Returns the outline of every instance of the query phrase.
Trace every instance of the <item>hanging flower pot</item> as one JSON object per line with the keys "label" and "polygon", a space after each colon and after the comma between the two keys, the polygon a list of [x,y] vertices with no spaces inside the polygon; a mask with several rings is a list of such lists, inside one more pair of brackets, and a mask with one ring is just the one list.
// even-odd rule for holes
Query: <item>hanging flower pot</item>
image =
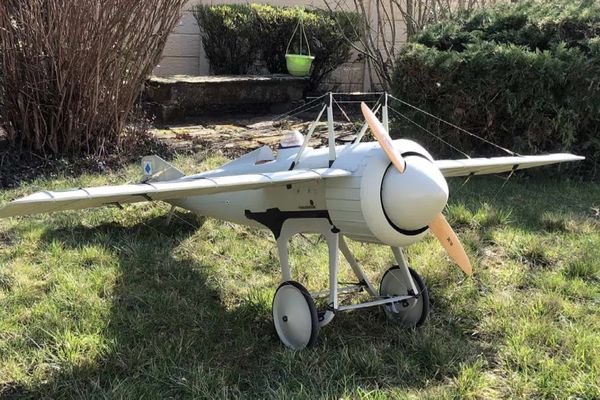
{"label": "hanging flower pot", "polygon": [[[303,23],[303,12],[300,11],[299,21],[291,37],[287,47],[285,56],[287,68],[290,75],[300,77],[309,76],[314,58],[311,54],[310,47]],[[299,35],[299,41],[300,43],[299,48],[300,54],[289,53],[290,47],[297,32]],[[308,55],[302,54],[303,44],[303,39],[305,42]]]}
{"label": "hanging flower pot", "polygon": [[310,71],[312,66],[312,63],[315,58],[314,56],[299,54],[285,54],[287,67],[289,74],[293,76],[304,77],[310,75]]}

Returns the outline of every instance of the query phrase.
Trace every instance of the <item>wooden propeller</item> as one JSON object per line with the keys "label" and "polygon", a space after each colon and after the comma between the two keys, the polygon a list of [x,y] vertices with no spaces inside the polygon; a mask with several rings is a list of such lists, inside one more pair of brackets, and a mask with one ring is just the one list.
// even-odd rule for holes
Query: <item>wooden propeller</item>
{"label": "wooden propeller", "polygon": [[453,260],[467,275],[472,276],[472,267],[467,255],[459,239],[447,221],[443,214],[439,213],[436,217],[429,225],[430,230],[442,245]]}
{"label": "wooden propeller", "polygon": [[362,101],[361,108],[364,116],[373,134],[390,160],[401,174],[405,171],[405,162],[399,150],[395,148],[389,134],[379,120],[368,106]]}
{"label": "wooden propeller", "polygon": [[[449,255],[460,268],[468,275],[472,276],[472,267],[467,255],[459,239],[447,221],[443,214],[439,213],[429,225],[429,229],[445,249]],[[401,174],[405,171],[406,165],[400,151],[394,147],[389,134],[382,124],[368,106],[363,102],[361,105],[362,112],[373,134],[388,157]]]}

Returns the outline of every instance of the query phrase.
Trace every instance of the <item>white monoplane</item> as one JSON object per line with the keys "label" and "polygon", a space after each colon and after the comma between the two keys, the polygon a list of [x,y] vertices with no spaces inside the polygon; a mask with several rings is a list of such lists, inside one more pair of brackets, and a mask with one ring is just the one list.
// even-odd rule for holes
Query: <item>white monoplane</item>
{"label": "white monoplane", "polygon": [[[429,307],[427,287],[420,276],[407,265],[402,249],[422,239],[429,229],[466,274],[472,274],[471,265],[459,240],[441,213],[446,205],[449,193],[445,178],[506,172],[562,162],[582,160],[579,156],[565,154],[436,160],[419,144],[408,140],[391,140],[385,127],[387,120],[383,125],[363,102],[362,109],[368,124],[378,142],[360,143],[360,139],[350,144],[335,147],[332,128],[329,137],[329,147],[314,149],[307,146],[315,124],[302,143],[283,144],[275,158],[269,147],[260,148],[213,171],[187,176],[165,161],[155,156],[143,158],[142,165],[145,178],[143,183],[78,189],[61,192],[44,191],[13,201],[0,210],[0,218],[148,201],[163,201],[203,216],[208,216],[245,225],[270,229],[276,238],[282,273],[282,283],[275,293],[272,310],[274,324],[280,340],[291,349],[301,349],[315,343],[319,328],[331,322],[335,313],[380,305],[389,318],[407,327],[419,326],[426,320]],[[325,236],[329,251],[329,292],[311,294],[300,283],[293,281],[288,258],[288,242],[297,233],[316,233]],[[349,250],[344,237],[361,242],[369,242],[390,246],[397,263],[384,274],[378,291],[369,280]],[[338,264],[340,250],[358,279],[357,285],[338,288]],[[343,305],[337,295],[367,290],[372,299],[364,303]],[[329,297],[326,309],[317,311],[313,299],[318,296]]]}

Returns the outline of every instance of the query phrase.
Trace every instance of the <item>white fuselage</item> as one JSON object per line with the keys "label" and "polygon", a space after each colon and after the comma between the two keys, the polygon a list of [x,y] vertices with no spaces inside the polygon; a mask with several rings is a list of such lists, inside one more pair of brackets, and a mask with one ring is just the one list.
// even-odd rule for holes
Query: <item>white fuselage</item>
{"label": "white fuselage", "polygon": [[[407,163],[407,171],[402,175],[390,166],[390,161],[376,142],[353,144],[336,147],[337,157],[332,167],[353,172],[351,176],[327,180],[261,189],[191,197],[176,200],[171,203],[200,215],[212,217],[240,224],[273,229],[272,224],[293,218],[328,218],[332,225],[345,235],[359,241],[382,243],[402,247],[417,241],[425,234],[427,225],[445,206],[448,195],[447,185],[428,152],[416,143],[406,140],[398,140],[393,143],[403,149]],[[186,180],[246,174],[268,173],[289,170],[301,148],[280,149],[276,160],[258,163],[259,149],[218,169],[180,179]],[[295,165],[295,169],[316,169],[329,167],[329,149],[324,147],[316,149],[307,148]]]}

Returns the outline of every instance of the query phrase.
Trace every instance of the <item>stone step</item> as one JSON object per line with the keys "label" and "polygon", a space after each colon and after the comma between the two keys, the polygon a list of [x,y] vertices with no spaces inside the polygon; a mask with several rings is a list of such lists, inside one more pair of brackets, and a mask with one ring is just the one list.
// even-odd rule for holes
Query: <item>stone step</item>
{"label": "stone step", "polygon": [[156,119],[160,123],[168,123],[188,118],[226,113],[257,113],[261,112],[282,113],[288,110],[292,104],[302,99],[309,79],[282,75],[240,76],[194,76],[180,75],[168,77],[151,77],[146,83],[143,96],[145,107]]}

